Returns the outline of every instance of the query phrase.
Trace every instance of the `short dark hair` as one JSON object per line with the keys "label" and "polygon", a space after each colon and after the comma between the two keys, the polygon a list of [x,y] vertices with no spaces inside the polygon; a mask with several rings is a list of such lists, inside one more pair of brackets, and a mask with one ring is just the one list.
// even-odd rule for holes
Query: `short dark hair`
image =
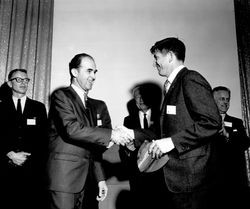
{"label": "short dark hair", "polygon": [[177,38],[173,37],[169,37],[169,38],[164,39],[157,42],[151,47],[150,52],[153,54],[158,51],[163,52],[168,52],[170,51],[174,53],[178,60],[185,61],[185,56],[186,48],[184,43]]}
{"label": "short dark hair", "polygon": [[71,78],[71,80],[73,76],[71,72],[71,69],[76,68],[74,69],[78,69],[80,67],[81,61],[82,59],[87,57],[93,60],[94,60],[92,56],[88,54],[84,53],[80,53],[80,54],[75,55],[72,59],[69,64],[69,71]]}
{"label": "short dark hair", "polygon": [[212,91],[214,93],[218,91],[227,91],[229,93],[229,97],[231,97],[231,93],[230,89],[224,86],[216,86],[218,87],[214,87]]}
{"label": "short dark hair", "polygon": [[12,79],[13,74],[15,74],[17,72],[21,72],[27,74],[27,70],[25,69],[13,69],[13,70],[9,72],[8,76],[8,80]]}

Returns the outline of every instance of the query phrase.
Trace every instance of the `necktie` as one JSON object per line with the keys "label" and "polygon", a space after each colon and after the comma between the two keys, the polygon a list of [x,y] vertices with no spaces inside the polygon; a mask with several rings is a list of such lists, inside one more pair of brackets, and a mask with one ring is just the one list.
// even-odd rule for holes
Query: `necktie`
{"label": "necktie", "polygon": [[17,114],[20,119],[22,116],[22,112],[21,103],[21,99],[18,99],[17,106]]}
{"label": "necktie", "polygon": [[164,84],[164,89],[165,95],[167,93],[170,87],[171,83],[168,79],[167,79]]}
{"label": "necktie", "polygon": [[147,129],[148,127],[148,123],[146,115],[148,114],[144,113],[144,117],[143,121],[144,125],[144,129]]}

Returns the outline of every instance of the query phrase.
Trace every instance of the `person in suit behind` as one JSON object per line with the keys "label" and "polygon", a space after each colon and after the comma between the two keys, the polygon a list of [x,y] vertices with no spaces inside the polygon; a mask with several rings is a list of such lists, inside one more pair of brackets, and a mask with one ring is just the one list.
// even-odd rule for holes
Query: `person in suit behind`
{"label": "person in suit behind", "polygon": [[[114,143],[123,145],[131,140],[121,136],[120,132],[111,129],[111,121],[107,107],[104,101],[89,98],[87,95],[92,88],[95,80],[97,71],[95,62],[93,57],[85,53],[81,53],[74,56],[69,64],[69,70],[71,78],[71,86],[54,91],[51,97],[51,102],[49,114],[49,155],[47,165],[49,197],[50,197],[50,209],[67,209],[71,208],[78,209],[86,208],[94,209],[99,205],[93,200],[101,201],[105,199],[108,191],[101,162],[101,156],[103,151]],[[98,191],[94,195],[93,190],[98,184]]]}
{"label": "person in suit behind", "polygon": [[8,86],[8,82],[4,82],[0,87],[0,101],[4,100],[5,99],[12,96],[12,91],[9,85]]}
{"label": "person in suit behind", "polygon": [[[160,195],[163,190],[162,185],[164,185],[164,180],[162,171],[157,171],[153,173],[141,173],[137,166],[137,156],[140,144],[135,144],[131,143],[125,146],[120,146],[119,152],[121,160],[124,165],[125,169],[128,174],[131,196],[134,197],[132,208],[149,208],[161,206],[161,201]],[[156,84],[148,83],[143,83],[145,84],[140,84],[134,87],[132,92],[133,96],[133,100],[129,104],[129,115],[124,118],[124,126],[130,129],[146,129],[150,128],[155,130],[158,126],[159,114],[159,108],[161,100],[161,96],[162,92],[160,88]],[[156,196],[155,190],[159,191]],[[150,201],[142,201],[145,199]]]}
{"label": "person in suit behind", "polygon": [[218,86],[213,89],[213,95],[223,121],[222,126],[220,133],[221,151],[221,157],[222,161],[221,165],[222,171],[222,177],[221,179],[223,187],[223,192],[220,194],[223,194],[224,198],[222,203],[224,207],[237,208],[248,208],[247,203],[248,198],[246,198],[249,193],[247,174],[246,168],[246,164],[244,151],[250,146],[250,142],[248,137],[246,134],[245,128],[241,119],[228,115],[227,113],[230,106],[231,93],[230,89],[224,86]]}
{"label": "person in suit behind", "polygon": [[1,161],[2,169],[1,174],[5,176],[1,179],[4,181],[5,189],[1,189],[5,194],[3,199],[5,203],[5,208],[25,208],[29,209],[36,208],[45,208],[46,197],[44,185],[45,181],[44,177],[45,165],[45,159],[47,136],[47,114],[45,105],[26,96],[29,80],[26,69],[14,69],[9,73],[7,83],[11,90],[12,96],[7,96],[2,99],[0,103],[0,127],[1,129],[0,134],[2,143],[1,146]]}
{"label": "person in suit behind", "polygon": [[186,47],[182,41],[174,37],[170,37],[155,43],[150,50],[154,57],[154,64],[160,76],[166,77],[166,81],[164,86],[165,94],[161,108],[160,115],[160,135],[155,134],[150,131],[144,130],[126,130],[131,136],[136,141],[147,138],[158,139],[153,141],[148,150],[152,157],[157,159],[167,154],[169,159],[162,167],[164,174],[166,189],[164,196],[164,207],[174,209],[199,209],[216,208],[210,200],[210,192],[212,189],[216,166],[216,153],[214,150],[216,137],[221,127],[221,121],[219,113],[213,98],[211,86],[201,74],[196,71],[187,69],[184,65]]}

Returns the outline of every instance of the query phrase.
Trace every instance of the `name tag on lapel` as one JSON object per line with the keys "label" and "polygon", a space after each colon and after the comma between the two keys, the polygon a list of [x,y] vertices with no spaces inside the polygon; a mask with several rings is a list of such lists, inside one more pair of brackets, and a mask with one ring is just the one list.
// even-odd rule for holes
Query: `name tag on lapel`
{"label": "name tag on lapel", "polygon": [[224,126],[228,127],[232,127],[232,122],[230,122],[224,121]]}
{"label": "name tag on lapel", "polygon": [[100,114],[97,114],[97,126],[102,126],[102,121],[100,117]]}
{"label": "name tag on lapel", "polygon": [[97,121],[97,126],[102,126],[102,121],[103,120],[99,119]]}
{"label": "name tag on lapel", "polygon": [[36,125],[36,118],[32,118],[34,119],[27,119],[27,125]]}
{"label": "name tag on lapel", "polygon": [[172,115],[176,115],[176,106],[172,105],[167,105],[166,110],[166,114]]}

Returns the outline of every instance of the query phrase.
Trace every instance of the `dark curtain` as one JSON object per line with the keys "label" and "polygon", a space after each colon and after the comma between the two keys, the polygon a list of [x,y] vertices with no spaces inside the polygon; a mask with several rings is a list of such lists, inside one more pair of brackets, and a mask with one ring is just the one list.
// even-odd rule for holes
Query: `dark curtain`
{"label": "dark curtain", "polygon": [[12,69],[19,68],[27,69],[29,78],[31,79],[27,95],[34,99],[42,102],[48,107],[48,99],[50,88],[51,61],[52,47],[53,14],[54,6],[54,0],[0,0],[0,76],[0,84],[4,83],[7,79],[8,74]]}
{"label": "dark curtain", "polygon": [[[235,14],[236,31],[237,41],[238,52],[239,68],[240,84],[241,90],[242,112],[243,118],[247,132],[249,137],[250,125],[250,0],[234,0]],[[250,187],[250,148],[245,152],[248,180],[248,184]]]}

